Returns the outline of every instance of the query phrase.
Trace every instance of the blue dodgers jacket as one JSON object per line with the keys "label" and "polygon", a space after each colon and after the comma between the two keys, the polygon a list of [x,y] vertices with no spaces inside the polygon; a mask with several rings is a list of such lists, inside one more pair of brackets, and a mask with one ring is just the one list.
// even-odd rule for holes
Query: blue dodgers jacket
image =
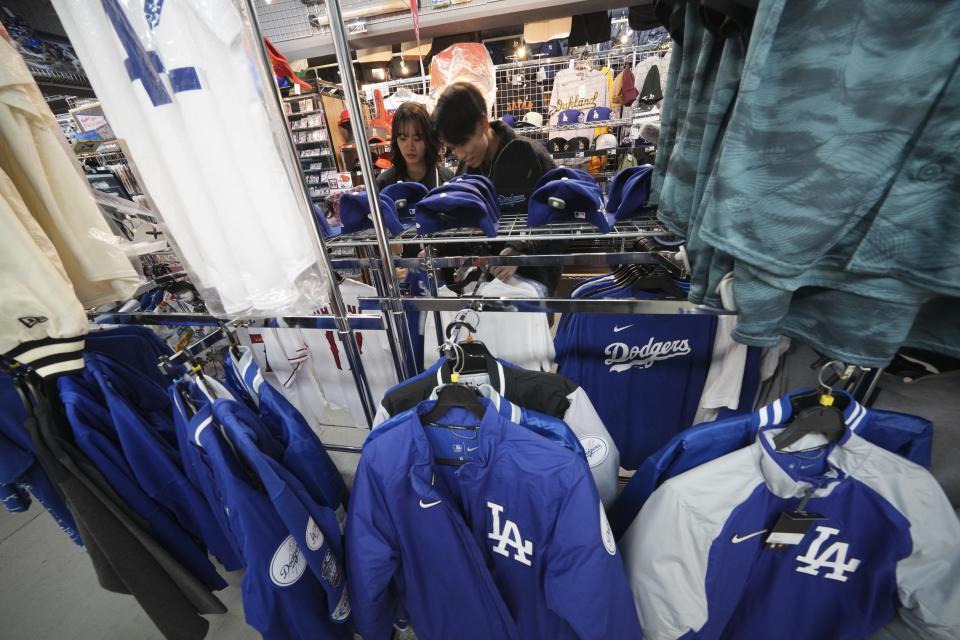
{"label": "blue dodgers jacket", "polygon": [[[404,608],[421,640],[461,639],[606,638],[642,638],[620,557],[587,465],[576,453],[502,418],[490,401],[482,400],[487,409],[481,421],[464,409],[451,409],[442,421],[461,428],[450,429],[421,424],[421,416],[436,404],[430,400],[399,414],[373,432],[365,444],[355,480],[347,525],[347,567],[355,620],[365,640],[389,639],[393,618]],[[458,467],[436,463],[434,457],[466,460]]]}
{"label": "blue dodgers jacket", "polygon": [[218,507],[227,514],[229,529],[236,542],[246,568],[242,582],[243,603],[246,620],[268,640],[300,640],[350,637],[349,625],[344,624],[350,612],[342,564],[336,557],[339,534],[336,515],[331,509],[318,507],[290,475],[259,448],[258,443],[269,436],[250,410],[232,398],[227,390],[207,378],[207,384],[216,400],[197,405],[197,413],[188,421],[178,421],[178,427],[187,429],[195,445],[190,452],[196,465],[205,468],[216,488],[208,494],[218,499]]}
{"label": "blue dodgers jacket", "polygon": [[59,394],[77,446],[97,468],[124,503],[147,524],[147,529],[156,540],[187,569],[211,589],[221,589],[228,586],[210,562],[205,551],[180,525],[173,516],[142,489],[124,454],[110,415],[99,389],[80,373],[58,378]]}
{"label": "blue dodgers jacket", "polygon": [[189,481],[184,469],[173,423],[170,401],[165,389],[148,378],[137,374],[136,370],[97,354],[85,354],[84,377],[98,388],[102,394],[124,455],[139,485],[149,496],[168,509],[185,529],[204,543],[208,549],[225,562],[229,562],[233,557],[233,548],[199,489]]}
{"label": "blue dodgers jacket", "polygon": [[[784,420],[790,419],[790,397],[811,391],[804,389],[786,395],[756,412],[695,426],[678,434],[664,447],[644,462],[627,484],[608,513],[615,536],[619,540],[630,525],[654,490],[668,479],[705,463],[752,444],[760,427],[770,423],[775,415]],[[869,409],[859,404],[843,390],[836,392],[850,399],[844,415],[847,426],[865,440],[926,467],[930,464],[933,433],[933,424],[920,417],[889,411]]]}
{"label": "blue dodgers jacket", "polygon": [[249,347],[237,347],[238,358],[232,353],[225,357],[226,385],[240,401],[249,407],[253,406],[263,425],[270,433],[275,443],[272,450],[266,452],[272,455],[301,482],[314,500],[337,511],[342,527],[345,516],[348,494],[347,488],[342,476],[318,437],[312,430],[300,412],[277,390],[264,380]]}

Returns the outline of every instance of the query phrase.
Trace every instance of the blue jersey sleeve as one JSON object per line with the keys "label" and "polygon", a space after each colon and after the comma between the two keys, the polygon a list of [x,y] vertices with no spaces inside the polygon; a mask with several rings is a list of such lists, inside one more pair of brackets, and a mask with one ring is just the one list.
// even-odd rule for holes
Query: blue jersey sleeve
{"label": "blue jersey sleeve", "polygon": [[548,607],[566,621],[582,640],[620,638],[639,639],[643,637],[624,567],[596,488],[584,465],[566,493],[554,527],[556,534],[550,546],[545,587]]}
{"label": "blue jersey sleeve", "polygon": [[365,640],[388,640],[391,636],[393,622],[398,607],[391,589],[391,582],[397,569],[398,555],[395,545],[397,533],[389,519],[387,507],[375,478],[371,472],[366,458],[362,457],[355,477],[350,509],[347,518],[346,561],[351,602],[357,630]]}

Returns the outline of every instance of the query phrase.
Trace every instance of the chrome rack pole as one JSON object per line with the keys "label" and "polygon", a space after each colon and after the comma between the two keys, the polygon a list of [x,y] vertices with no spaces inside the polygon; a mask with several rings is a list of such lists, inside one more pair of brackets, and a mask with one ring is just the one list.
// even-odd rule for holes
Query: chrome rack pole
{"label": "chrome rack pole", "polygon": [[[438,274],[434,262],[434,248],[430,243],[424,244],[426,265],[426,270],[430,295],[435,298],[439,296],[438,289]],[[445,341],[444,330],[440,311],[433,311],[434,321],[434,326],[436,333],[438,345],[443,345]]]}
{"label": "chrome rack pole", "polygon": [[339,0],[324,0],[339,70],[344,90],[344,96],[366,189],[380,256],[387,299],[383,309],[387,322],[387,331],[399,379],[404,380],[412,376],[407,355],[413,355],[413,343],[400,300],[400,293],[386,231],[381,214],[373,164],[370,156],[356,78],[347,39],[347,30],[344,22]]}
{"label": "chrome rack pole", "polygon": [[[312,210],[312,203],[302,170],[299,174],[300,188],[296,194],[306,206],[319,250],[318,254],[320,269],[329,282],[329,294],[332,311],[337,327],[337,333],[344,350],[360,399],[368,425],[372,429],[377,402],[373,397],[367,377],[363,367],[356,338],[347,320],[348,311],[342,297],[319,224]],[[272,94],[279,113],[283,114],[282,101],[272,73],[265,73],[264,69],[272,69],[266,50],[253,4],[253,0],[245,0],[245,4],[254,33],[261,59],[260,78],[270,82],[264,87],[272,87],[273,91],[266,92]],[[299,164],[299,158],[291,136],[287,133],[285,137],[287,142],[286,151],[293,159],[294,166]]]}

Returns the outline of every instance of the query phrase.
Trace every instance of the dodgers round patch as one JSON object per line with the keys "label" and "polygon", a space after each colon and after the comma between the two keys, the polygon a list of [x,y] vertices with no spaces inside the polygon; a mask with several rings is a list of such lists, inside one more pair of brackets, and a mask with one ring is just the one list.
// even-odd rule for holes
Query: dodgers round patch
{"label": "dodgers round patch", "polygon": [[273,583],[281,587],[285,587],[294,584],[303,574],[306,568],[306,562],[293,536],[289,535],[281,544],[274,553],[270,565],[270,576]]}
{"label": "dodgers round patch", "polygon": [[607,443],[601,438],[597,436],[589,435],[580,438],[580,442],[585,454],[589,467],[593,468],[603,463],[609,454],[609,448]]}

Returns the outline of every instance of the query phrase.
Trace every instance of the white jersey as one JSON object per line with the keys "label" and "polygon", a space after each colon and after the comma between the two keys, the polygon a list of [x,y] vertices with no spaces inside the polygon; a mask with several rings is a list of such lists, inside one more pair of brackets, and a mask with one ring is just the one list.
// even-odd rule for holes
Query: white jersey
{"label": "white jersey", "polygon": [[[524,313],[490,312],[470,315],[466,320],[472,324],[478,319],[474,316],[479,315],[474,338],[484,343],[493,355],[523,368],[538,371],[550,371],[555,355],[554,347],[546,313]],[[527,298],[542,297],[532,285],[513,277],[507,284],[498,279],[481,284],[475,295],[497,298]],[[428,313],[424,330],[424,366],[429,367],[439,359],[439,355],[433,313]],[[457,312],[440,312],[442,326],[445,327],[457,318]],[[456,293],[445,286],[438,290],[439,297],[456,297]],[[474,285],[468,285],[467,292],[472,294]]]}
{"label": "white jersey", "polygon": [[246,37],[238,10],[230,0],[183,0],[171,2],[55,0],[57,12],[115,132],[127,142],[151,196],[202,290],[215,292],[226,312],[241,312],[252,308],[267,311],[286,310],[302,296],[294,281],[316,263],[306,211],[300,211],[292,181],[280,157],[264,102],[258,82],[249,56],[259,45]]}
{"label": "white jersey", "polygon": [[[345,426],[367,426],[365,415],[351,370],[337,332],[333,330],[310,330],[300,332],[309,350],[312,373],[324,390],[328,399],[348,410],[349,421],[331,421],[327,423]],[[354,330],[362,361],[374,402],[379,401],[388,389],[398,382],[386,332],[381,330]],[[338,287],[348,312],[352,314],[359,313],[359,297],[376,297],[377,293],[374,287],[346,278]],[[320,313],[329,314],[329,308],[320,308]],[[364,313],[380,316],[379,310]]]}
{"label": "white jersey", "polygon": [[[556,74],[550,98],[548,114],[550,126],[564,125],[569,123],[558,122],[559,113],[569,109],[579,109],[585,117],[589,110],[595,107],[610,107],[609,85],[607,75],[597,70],[569,69],[559,70]],[[586,137],[593,141],[593,127],[589,128],[557,131],[555,136],[551,132],[551,137],[560,137],[566,139],[577,137]]]}

